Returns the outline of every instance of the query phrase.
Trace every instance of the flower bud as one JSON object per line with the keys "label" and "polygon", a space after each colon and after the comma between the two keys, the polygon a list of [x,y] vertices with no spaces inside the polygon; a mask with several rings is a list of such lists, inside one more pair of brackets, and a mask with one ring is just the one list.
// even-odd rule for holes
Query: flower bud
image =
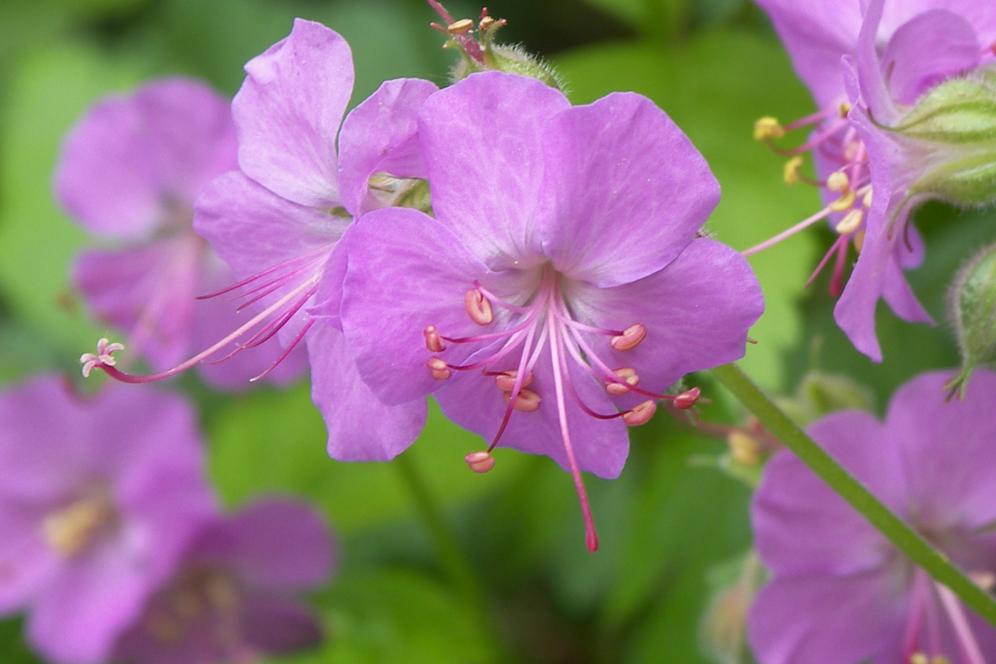
{"label": "flower bud", "polygon": [[948,384],[951,397],[957,392],[963,398],[971,374],[978,366],[996,368],[996,245],[991,245],[980,252],[963,267],[953,284],[949,294],[949,316],[956,335],[962,359],[962,372]]}
{"label": "flower bud", "polygon": [[926,93],[900,122],[889,129],[904,139],[913,139],[925,167],[922,174],[909,188],[910,195],[928,195],[956,205],[983,206],[996,201],[996,72],[983,70],[969,77],[949,80],[936,86]]}

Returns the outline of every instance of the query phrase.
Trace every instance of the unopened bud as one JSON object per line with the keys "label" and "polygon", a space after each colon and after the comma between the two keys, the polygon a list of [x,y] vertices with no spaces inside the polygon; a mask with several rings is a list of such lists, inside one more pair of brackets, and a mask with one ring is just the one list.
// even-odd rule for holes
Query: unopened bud
{"label": "unopened bud", "polygon": [[979,367],[996,368],[996,314],[996,245],[991,245],[983,250],[966,264],[955,280],[949,295],[949,308],[951,323],[955,331],[962,358],[962,371],[947,386],[952,397],[956,392],[963,398],[972,372]]}

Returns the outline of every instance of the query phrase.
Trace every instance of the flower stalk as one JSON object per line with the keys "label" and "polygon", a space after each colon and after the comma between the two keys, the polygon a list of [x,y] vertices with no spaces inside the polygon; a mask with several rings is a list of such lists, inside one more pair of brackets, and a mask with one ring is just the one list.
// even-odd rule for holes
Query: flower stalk
{"label": "flower stalk", "polygon": [[731,363],[712,370],[712,374],[774,435],[834,491],[865,518],[900,551],[925,571],[937,582],[948,588],[966,605],[992,625],[996,625],[996,601],[965,574],[950,562],[944,554],[934,548],[918,533],[874,496],[866,487],[836,461],[798,426],[736,365]]}

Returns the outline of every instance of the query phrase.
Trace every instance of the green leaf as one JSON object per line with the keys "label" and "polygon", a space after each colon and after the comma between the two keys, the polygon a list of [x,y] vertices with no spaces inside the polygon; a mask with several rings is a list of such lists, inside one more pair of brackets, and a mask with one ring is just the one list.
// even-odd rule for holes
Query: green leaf
{"label": "green leaf", "polygon": [[[811,111],[811,104],[802,86],[794,80],[786,57],[779,45],[747,32],[730,30],[705,33],[687,43],[664,47],[652,44],[622,44],[582,50],[556,60],[575,102],[587,102],[615,90],[631,90],[647,95],[661,106],[689,136],[709,162],[722,187],[724,197],[707,225],[719,240],[742,250],[770,237],[817,210],[821,204],[815,189],[787,187],[781,180],[782,162],[750,137],[753,121],[764,114],[793,119]],[[749,348],[743,366],[768,387],[786,387],[780,359],[801,338],[802,324],[797,305],[806,279],[817,262],[816,238],[813,233],[800,235],[751,259],[766,296],[766,312],[751,333],[760,343]],[[745,66],[751,72],[763,72],[763,76],[745,74]]]}

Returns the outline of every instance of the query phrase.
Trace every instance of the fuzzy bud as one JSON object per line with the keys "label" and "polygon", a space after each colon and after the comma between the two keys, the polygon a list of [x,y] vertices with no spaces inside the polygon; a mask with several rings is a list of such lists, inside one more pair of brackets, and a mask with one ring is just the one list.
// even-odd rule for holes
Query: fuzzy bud
{"label": "fuzzy bud", "polygon": [[971,373],[979,366],[996,368],[996,244],[984,249],[966,264],[955,279],[949,294],[949,316],[957,337],[962,359],[962,372],[948,384],[951,397],[957,392],[963,398]]}

